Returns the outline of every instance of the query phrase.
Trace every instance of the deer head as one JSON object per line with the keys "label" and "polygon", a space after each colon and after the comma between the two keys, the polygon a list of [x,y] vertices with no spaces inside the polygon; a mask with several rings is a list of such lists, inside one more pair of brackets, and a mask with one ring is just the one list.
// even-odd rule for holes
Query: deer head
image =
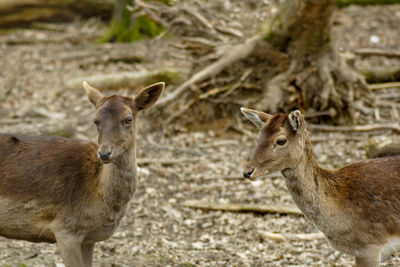
{"label": "deer head", "polygon": [[98,130],[98,157],[105,163],[118,159],[120,156],[133,147],[135,140],[134,135],[137,128],[137,116],[140,111],[150,108],[157,100],[165,86],[162,82],[151,85],[141,90],[135,98],[114,95],[112,96],[105,96],[99,91],[91,86],[87,82],[83,82],[83,86],[91,103],[96,107],[96,115],[94,122]]}
{"label": "deer head", "polygon": [[261,176],[288,168],[292,168],[296,166],[300,160],[302,155],[307,134],[305,130],[306,123],[302,114],[298,109],[288,114],[279,113],[281,114],[272,115],[259,111],[243,108],[241,108],[241,112],[260,129],[257,139],[258,144],[254,152],[243,173],[244,177],[253,180]]}

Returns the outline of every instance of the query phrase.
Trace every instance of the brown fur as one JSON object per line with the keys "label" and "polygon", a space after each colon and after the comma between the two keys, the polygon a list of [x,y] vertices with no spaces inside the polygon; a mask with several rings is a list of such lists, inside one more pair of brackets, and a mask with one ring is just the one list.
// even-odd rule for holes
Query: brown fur
{"label": "brown fur", "polygon": [[[400,157],[394,157],[366,160],[352,163],[338,169],[330,170],[321,168],[315,160],[310,139],[306,130],[303,116],[297,111],[289,116],[285,114],[269,115],[269,120],[265,121],[261,128],[258,140],[258,145],[244,172],[254,170],[251,179],[255,179],[259,176],[280,170],[285,178],[288,189],[294,201],[308,219],[325,234],[329,241],[336,249],[355,256],[357,266],[379,266],[380,253],[385,244],[400,237]],[[276,144],[277,140],[287,138],[287,144],[280,146]],[[250,113],[254,114],[252,110],[243,109],[244,113]],[[249,119],[254,117],[245,114]]]}
{"label": "brown fur", "polygon": [[[93,143],[77,140],[55,137],[29,137],[14,135],[0,133],[0,145],[1,149],[0,160],[1,185],[0,190],[0,195],[22,201],[39,200],[43,203],[55,205],[75,204],[80,202],[99,184],[98,175],[102,164],[96,155],[97,145]],[[14,181],[18,180],[18,184]]]}
{"label": "brown fur", "polygon": [[[136,188],[136,153],[137,119],[139,111],[150,107],[157,99],[164,87],[163,83],[154,84],[142,90],[136,98],[117,96],[106,97],[84,82],[90,101],[97,107],[96,118],[99,134],[98,145],[85,141],[55,137],[30,137],[0,133],[0,235],[10,238],[19,239],[35,242],[57,242],[66,267],[91,267],[93,249],[96,242],[108,239],[117,227],[126,210],[127,204]],[[96,156],[102,153],[109,155],[101,160]]]}

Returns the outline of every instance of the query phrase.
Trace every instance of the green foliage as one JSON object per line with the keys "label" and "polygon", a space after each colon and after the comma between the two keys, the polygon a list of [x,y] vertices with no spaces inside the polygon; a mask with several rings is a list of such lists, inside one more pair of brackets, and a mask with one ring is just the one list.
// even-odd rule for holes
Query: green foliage
{"label": "green foliage", "polygon": [[[145,16],[135,17],[129,9],[124,8],[121,18],[113,18],[113,19],[107,32],[104,36],[99,39],[99,43],[110,42],[128,42],[137,41],[147,37],[148,38],[153,38],[155,37],[164,31],[164,27],[150,18]],[[161,0],[159,1],[168,3],[170,0]]]}
{"label": "green foliage", "polygon": [[337,6],[341,7],[345,7],[348,6],[352,4],[357,5],[381,5],[396,4],[400,4],[400,0],[337,0]]}

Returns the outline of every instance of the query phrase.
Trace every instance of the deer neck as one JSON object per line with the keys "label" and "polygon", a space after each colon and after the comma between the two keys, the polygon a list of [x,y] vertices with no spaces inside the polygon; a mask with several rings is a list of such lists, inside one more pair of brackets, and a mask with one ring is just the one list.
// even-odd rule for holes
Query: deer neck
{"label": "deer neck", "polygon": [[117,160],[104,165],[102,171],[100,180],[102,201],[111,209],[115,212],[119,212],[122,208],[123,210],[130,199],[136,188],[137,173],[136,156],[136,134],[135,132],[133,145]]}
{"label": "deer neck", "polygon": [[304,147],[297,152],[302,154],[299,161],[294,167],[281,170],[283,176],[285,177],[285,181],[289,191],[294,201],[307,218],[314,222],[319,219],[320,209],[320,194],[323,181],[322,177],[326,171],[319,167],[314,155],[311,142],[306,132],[306,137],[304,141]]}

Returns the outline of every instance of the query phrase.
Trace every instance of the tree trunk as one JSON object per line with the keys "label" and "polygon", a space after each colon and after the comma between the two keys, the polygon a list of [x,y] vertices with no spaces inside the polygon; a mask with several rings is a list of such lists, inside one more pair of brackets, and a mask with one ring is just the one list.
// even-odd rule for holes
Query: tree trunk
{"label": "tree trunk", "polygon": [[109,19],[114,0],[0,0],[0,27],[11,27],[25,25],[38,20],[58,20],[56,21],[65,20],[70,20],[77,15],[90,16],[96,15]]}
{"label": "tree trunk", "polygon": [[282,5],[273,22],[272,29],[266,37],[266,41],[279,50],[287,53],[290,62],[286,70],[268,81],[266,95],[256,104],[256,108],[275,112],[297,107],[307,110],[324,111],[334,108],[339,123],[353,122],[355,116],[353,102],[368,94],[369,92],[363,77],[338,54],[331,42],[330,34],[331,30],[331,17],[336,5],[336,0],[286,0]]}

